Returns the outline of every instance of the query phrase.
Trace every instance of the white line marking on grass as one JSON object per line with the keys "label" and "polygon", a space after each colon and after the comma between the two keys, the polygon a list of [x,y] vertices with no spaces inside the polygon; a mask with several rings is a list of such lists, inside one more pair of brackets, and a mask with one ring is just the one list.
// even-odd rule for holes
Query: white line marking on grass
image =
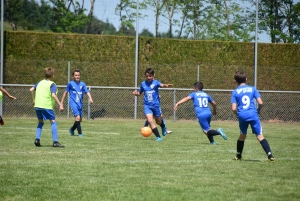
{"label": "white line marking on grass", "polygon": [[110,132],[86,132],[84,133],[93,134],[101,134],[114,135],[120,135],[120,133]]}

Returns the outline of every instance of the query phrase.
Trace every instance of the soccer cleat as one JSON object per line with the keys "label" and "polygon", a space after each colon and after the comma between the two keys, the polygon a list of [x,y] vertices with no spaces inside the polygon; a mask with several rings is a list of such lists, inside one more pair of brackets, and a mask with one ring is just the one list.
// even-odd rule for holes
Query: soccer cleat
{"label": "soccer cleat", "polygon": [[156,141],[162,141],[162,138],[160,137],[156,137]]}
{"label": "soccer cleat", "polygon": [[71,136],[74,136],[74,129],[73,131],[71,127],[69,130]]}
{"label": "soccer cleat", "polygon": [[167,134],[169,134],[173,132],[167,129],[166,133],[167,131]]}
{"label": "soccer cleat", "polygon": [[78,134],[79,137],[83,137],[83,134]]}
{"label": "soccer cleat", "polygon": [[268,158],[269,162],[275,162],[275,158],[271,155],[269,155]]}
{"label": "soccer cleat", "polygon": [[238,161],[242,160],[242,158],[236,157],[235,156],[234,160]]}
{"label": "soccer cleat", "polygon": [[34,146],[41,147],[40,140],[39,139],[35,139],[34,144],[36,145]]}
{"label": "soccer cleat", "polygon": [[211,142],[210,144],[212,145],[216,145],[216,142]]}
{"label": "soccer cleat", "polygon": [[4,121],[2,117],[0,115],[0,124],[3,125],[4,125]]}
{"label": "soccer cleat", "polygon": [[165,127],[163,128],[162,129],[162,135],[165,136],[166,136],[167,132],[167,128]]}
{"label": "soccer cleat", "polygon": [[220,128],[216,131],[224,138],[222,139],[227,140],[227,137],[222,128]]}
{"label": "soccer cleat", "polygon": [[275,158],[272,157],[272,158],[267,159],[270,161],[268,162],[275,162]]}
{"label": "soccer cleat", "polygon": [[58,142],[54,142],[53,145],[53,147],[65,148],[63,147],[66,147]]}

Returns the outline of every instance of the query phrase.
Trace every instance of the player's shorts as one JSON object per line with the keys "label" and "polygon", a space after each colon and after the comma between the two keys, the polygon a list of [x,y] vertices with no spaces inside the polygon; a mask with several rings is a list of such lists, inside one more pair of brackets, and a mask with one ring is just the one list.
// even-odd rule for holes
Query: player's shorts
{"label": "player's shorts", "polygon": [[53,110],[40,108],[35,108],[37,117],[38,119],[49,120],[55,120],[55,116]]}
{"label": "player's shorts", "polygon": [[261,123],[259,119],[255,120],[247,121],[239,120],[240,133],[241,132],[243,134],[247,134],[247,130],[249,125],[250,124],[252,131],[253,134],[258,135],[262,134],[262,130]]}
{"label": "player's shorts", "polygon": [[146,116],[148,114],[153,114],[154,117],[160,117],[162,113],[161,110],[161,108],[156,106],[152,106],[144,105],[144,115]]}
{"label": "player's shorts", "polygon": [[203,114],[197,114],[198,121],[202,129],[205,133],[210,130],[211,114],[207,113]]}
{"label": "player's shorts", "polygon": [[75,118],[77,116],[83,117],[82,116],[82,107],[77,106],[79,105],[73,104],[75,105],[71,104],[70,106],[73,114]]}

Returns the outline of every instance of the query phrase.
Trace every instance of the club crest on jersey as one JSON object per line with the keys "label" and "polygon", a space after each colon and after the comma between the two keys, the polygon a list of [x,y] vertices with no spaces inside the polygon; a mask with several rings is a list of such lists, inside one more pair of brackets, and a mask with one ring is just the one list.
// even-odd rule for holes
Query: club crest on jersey
{"label": "club crest on jersey", "polygon": [[151,84],[150,87],[152,89],[156,86],[153,84]]}

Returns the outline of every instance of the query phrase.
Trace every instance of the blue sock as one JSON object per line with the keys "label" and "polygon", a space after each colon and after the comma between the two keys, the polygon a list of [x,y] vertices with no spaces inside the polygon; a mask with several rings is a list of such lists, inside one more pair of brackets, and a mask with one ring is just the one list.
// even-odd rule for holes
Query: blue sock
{"label": "blue sock", "polygon": [[44,123],[39,122],[36,130],[36,139],[40,139],[41,137],[42,132],[42,128],[44,124]]}
{"label": "blue sock", "polygon": [[52,122],[51,124],[52,136],[54,142],[57,142],[58,141],[58,137],[57,124],[56,122]]}

